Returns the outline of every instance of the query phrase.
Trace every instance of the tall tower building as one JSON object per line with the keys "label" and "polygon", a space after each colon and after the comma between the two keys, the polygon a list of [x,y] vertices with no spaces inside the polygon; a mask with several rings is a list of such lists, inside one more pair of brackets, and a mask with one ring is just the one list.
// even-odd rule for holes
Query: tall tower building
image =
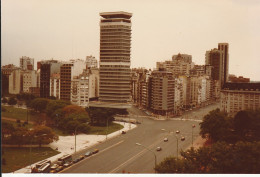
{"label": "tall tower building", "polygon": [[130,59],[131,37],[131,20],[132,14],[130,13],[119,11],[121,12],[106,12],[100,13],[101,18],[100,23],[100,95],[99,100],[102,102],[127,103],[130,99],[130,86],[131,82],[130,69]]}
{"label": "tall tower building", "polygon": [[34,60],[35,59],[31,58],[25,56],[22,56],[20,59],[20,66],[22,70],[34,70]]}
{"label": "tall tower building", "polygon": [[218,46],[218,50],[222,51],[223,53],[223,66],[222,71],[224,71],[220,74],[222,75],[221,78],[222,83],[221,86],[222,87],[224,83],[226,83],[228,81],[229,61],[229,44],[227,43],[219,43]]}

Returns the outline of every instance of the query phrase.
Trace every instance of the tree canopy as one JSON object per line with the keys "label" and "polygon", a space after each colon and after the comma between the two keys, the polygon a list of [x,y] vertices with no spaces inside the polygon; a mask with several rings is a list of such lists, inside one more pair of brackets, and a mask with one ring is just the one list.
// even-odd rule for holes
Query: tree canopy
{"label": "tree canopy", "polygon": [[184,152],[182,150],[181,154],[182,158],[178,159],[173,157],[169,157],[165,159],[160,164],[156,166],[155,170],[159,173],[221,173],[247,173],[249,174],[260,173],[260,160],[259,162],[260,154],[260,142],[256,142],[252,143],[248,142],[239,142],[233,145],[228,144],[224,142],[219,142],[212,145],[212,147],[203,147],[196,150],[192,148]]}
{"label": "tree canopy", "polygon": [[46,108],[48,103],[49,103],[50,100],[45,98],[37,98],[31,101],[31,106],[35,111],[44,112]]}

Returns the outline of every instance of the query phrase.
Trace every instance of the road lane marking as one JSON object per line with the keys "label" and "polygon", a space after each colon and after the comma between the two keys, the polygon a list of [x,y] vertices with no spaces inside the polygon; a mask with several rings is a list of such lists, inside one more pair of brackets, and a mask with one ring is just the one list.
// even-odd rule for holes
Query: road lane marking
{"label": "road lane marking", "polygon": [[[57,173],[59,173],[64,172],[77,164],[78,164],[84,161],[85,160],[89,159],[94,156],[97,155],[97,154],[95,154],[89,157],[85,158],[77,163],[76,164],[72,164],[71,166],[66,168],[63,170]],[[122,143],[123,142],[125,141],[123,140],[115,144],[113,144],[113,145],[108,147],[103,150],[101,150],[98,154],[100,154],[118,145]]]}
{"label": "road lane marking", "polygon": [[[125,166],[125,165],[139,156],[140,156],[149,150],[145,149],[143,150],[137,154],[126,161],[120,165],[116,168],[108,172],[109,173],[114,173],[122,167]],[[148,147],[150,149],[154,146],[162,141],[161,139],[152,144]]]}

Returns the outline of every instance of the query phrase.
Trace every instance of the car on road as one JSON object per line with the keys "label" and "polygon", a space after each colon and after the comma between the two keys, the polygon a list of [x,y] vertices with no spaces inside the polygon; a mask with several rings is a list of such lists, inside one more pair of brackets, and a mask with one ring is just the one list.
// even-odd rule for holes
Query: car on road
{"label": "car on road", "polygon": [[95,154],[99,152],[99,150],[98,149],[94,149],[93,152],[93,154]]}
{"label": "car on road", "polygon": [[122,131],[122,134],[126,134],[126,131]]}
{"label": "car on road", "polygon": [[185,139],[185,137],[181,137],[181,141],[184,141]]}
{"label": "car on road", "polygon": [[72,160],[71,162],[67,162],[62,166],[65,168],[71,166],[73,164]]}
{"label": "car on road", "polygon": [[80,161],[80,160],[81,159],[77,158],[73,160],[73,163],[76,163]]}
{"label": "car on road", "polygon": [[56,168],[56,172],[59,172],[63,170],[65,168],[62,166],[58,166],[60,167]]}
{"label": "car on road", "polygon": [[168,138],[164,138],[164,142],[168,142]]}
{"label": "car on road", "polygon": [[88,157],[92,155],[92,151],[89,151],[85,153],[85,156]]}
{"label": "car on road", "polygon": [[157,147],[156,150],[157,151],[161,151],[163,149],[161,147]]}
{"label": "car on road", "polygon": [[79,158],[79,160],[83,160],[85,157],[86,156],[81,155]]}
{"label": "car on road", "polygon": [[51,171],[54,170],[54,171],[60,166],[57,164],[53,164],[50,169]]}

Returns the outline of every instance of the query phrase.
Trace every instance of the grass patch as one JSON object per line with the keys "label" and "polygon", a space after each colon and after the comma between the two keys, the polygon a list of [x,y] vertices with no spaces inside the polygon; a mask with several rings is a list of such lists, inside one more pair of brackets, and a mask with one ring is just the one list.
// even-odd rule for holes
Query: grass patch
{"label": "grass patch", "polygon": [[[10,106],[3,106],[3,105],[1,106],[7,110],[3,112],[2,111],[2,116],[4,117],[13,118],[26,121],[27,119],[27,109],[17,108]],[[37,119],[38,117],[39,119],[40,114],[33,111],[28,110],[28,119],[29,121],[33,121]]]}
{"label": "grass patch", "polygon": [[[30,149],[29,147],[23,148],[25,147],[17,148],[19,147],[12,148],[14,147],[2,147],[2,160],[4,157],[6,164],[5,166],[2,162],[2,171],[3,173],[7,173],[15,171],[27,166],[30,165]],[[58,154],[60,153],[48,147],[44,147],[38,148],[39,147],[34,147],[32,148],[31,159],[32,164]]]}
{"label": "grass patch", "polygon": [[121,129],[124,128],[121,124],[113,123],[111,123],[110,125],[109,123],[108,130],[106,126],[90,126],[91,129],[90,130],[88,134],[100,135],[104,135],[112,133]]}

